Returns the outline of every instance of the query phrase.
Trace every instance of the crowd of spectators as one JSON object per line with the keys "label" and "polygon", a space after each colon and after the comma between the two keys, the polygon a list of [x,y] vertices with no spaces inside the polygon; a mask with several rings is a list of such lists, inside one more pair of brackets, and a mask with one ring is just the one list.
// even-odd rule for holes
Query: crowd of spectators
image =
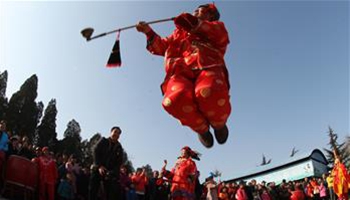
{"label": "crowd of spectators", "polygon": [[[196,200],[312,200],[333,200],[337,199],[333,191],[333,180],[331,174],[325,174],[321,177],[309,177],[302,180],[292,181],[283,180],[278,186],[273,182],[267,183],[263,181],[259,183],[254,180],[248,182],[242,181],[234,182],[216,181],[214,176],[211,175],[201,184],[198,177],[195,191]],[[56,154],[49,152],[50,158],[55,162],[57,178],[55,182],[55,199],[60,200],[88,200],[88,196],[90,171],[90,166],[82,166],[74,155]],[[147,176],[145,168],[137,168],[135,172],[129,172],[126,166],[122,166],[120,170],[120,184],[122,188],[122,192],[123,200],[169,200],[171,182],[163,178],[162,171],[154,170],[150,176]],[[11,156],[16,155],[31,160],[35,163],[38,158],[43,154],[43,149],[32,145],[27,137],[22,137],[6,135],[4,131],[6,128],[5,122],[0,122],[0,159],[3,167],[0,170],[4,173],[4,167],[7,159]],[[17,173],[10,169],[6,169],[7,173]],[[3,179],[1,181],[1,187],[4,189]],[[100,195],[102,200],[103,194],[103,188]],[[7,192],[3,190],[3,196]]]}

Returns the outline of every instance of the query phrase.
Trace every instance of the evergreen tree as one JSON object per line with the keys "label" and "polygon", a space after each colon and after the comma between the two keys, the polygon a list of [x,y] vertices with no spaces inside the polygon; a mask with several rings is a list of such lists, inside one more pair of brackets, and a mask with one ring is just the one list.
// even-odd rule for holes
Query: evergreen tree
{"label": "evergreen tree", "polygon": [[126,168],[128,172],[135,172],[135,168],[133,166],[132,161],[128,159],[128,156],[126,152],[124,150],[124,156],[125,162],[124,160],[123,164]]}
{"label": "evergreen tree", "polygon": [[74,154],[78,159],[82,159],[83,154],[81,141],[82,139],[80,135],[81,131],[81,129],[79,124],[76,120],[72,119],[67,125],[67,128],[64,133],[64,137],[62,141],[61,142],[61,146],[62,144],[60,151],[68,155]]}
{"label": "evergreen tree", "polygon": [[333,130],[331,127],[328,127],[328,135],[330,139],[328,144],[330,147],[330,149],[323,148],[326,152],[327,161],[333,165],[334,161],[334,152],[339,155],[340,158],[343,163],[348,167],[350,166],[350,155],[345,145],[345,142],[339,144],[337,140],[338,140],[338,136]]}
{"label": "evergreen tree", "polygon": [[8,107],[8,98],[7,100],[6,95],[7,83],[8,75],[7,71],[2,72],[4,73],[0,73],[0,120],[5,118],[6,113],[5,113]]}
{"label": "evergreen tree", "polygon": [[85,140],[81,142],[80,147],[81,145],[82,154],[81,158],[81,162],[84,166],[88,166],[92,164],[93,162],[93,150],[98,141],[101,139],[101,134],[99,133],[97,133],[91,137],[90,140]]}
{"label": "evergreen tree", "polygon": [[345,143],[344,147],[347,154],[350,155],[350,136],[346,136]]}
{"label": "evergreen tree", "polygon": [[13,94],[9,102],[8,109],[6,112],[6,117],[8,126],[8,130],[15,134],[23,136],[25,135],[29,137],[29,138],[33,138],[34,133],[38,123],[40,119],[38,118],[41,116],[42,108],[42,103],[36,103],[35,100],[37,96],[38,77],[35,75],[30,76],[21,87],[19,91]]}
{"label": "evergreen tree", "polygon": [[57,142],[56,123],[56,118],[57,114],[56,101],[55,99],[51,99],[47,106],[45,110],[45,112],[40,124],[37,129],[35,133],[34,145],[35,144],[41,147],[45,146],[49,146],[50,149],[55,151],[55,146]]}
{"label": "evergreen tree", "polygon": [[145,169],[145,173],[146,177],[151,178],[153,176],[153,172],[152,167],[148,164],[146,164],[146,165],[141,168],[144,168]]}
{"label": "evergreen tree", "polygon": [[89,145],[89,141],[87,140],[83,140],[80,145],[81,146],[82,154],[81,159],[80,157],[80,162],[81,162],[83,166],[88,166],[92,164],[93,162],[92,152],[90,150]]}

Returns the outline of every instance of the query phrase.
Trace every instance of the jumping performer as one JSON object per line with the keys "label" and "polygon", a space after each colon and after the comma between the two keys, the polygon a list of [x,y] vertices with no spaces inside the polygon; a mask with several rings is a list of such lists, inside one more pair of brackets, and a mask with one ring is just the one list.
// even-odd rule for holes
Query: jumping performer
{"label": "jumping performer", "polygon": [[189,127],[198,134],[200,142],[206,147],[209,148],[213,146],[213,137],[209,127],[213,128],[216,140],[220,144],[224,144],[228,137],[228,128],[226,123],[231,111],[229,91],[230,87],[227,68],[225,64],[224,57],[229,41],[228,34],[223,22],[219,21],[220,15],[218,10],[214,4],[201,5],[191,14],[187,13],[183,13],[176,17],[174,21],[176,28],[172,34],[165,38],[161,38],[149,25],[144,22],[139,22],[136,27],[137,30],[145,34],[147,38],[147,49],[153,54],[165,57],[165,67],[166,75],[161,87],[164,97],[162,104],[165,110],[174,117],[178,119],[182,124]]}

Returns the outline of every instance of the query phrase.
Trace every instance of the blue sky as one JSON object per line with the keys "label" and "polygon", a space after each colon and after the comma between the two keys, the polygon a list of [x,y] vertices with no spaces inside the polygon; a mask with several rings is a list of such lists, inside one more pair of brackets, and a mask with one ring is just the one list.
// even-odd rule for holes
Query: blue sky
{"label": "blue sky", "polygon": [[[169,166],[173,165],[183,146],[187,145],[202,153],[202,159],[197,164],[204,177],[216,169],[222,171],[223,179],[229,179],[236,174],[254,168],[261,163],[262,154],[276,162],[287,158],[294,146],[302,152],[307,152],[313,149],[326,147],[328,140],[327,134],[328,126],[333,128],[342,142],[349,132],[349,1],[217,1],[216,4],[229,32],[231,42],[225,57],[230,74],[232,113],[228,122],[230,133],[229,141],[224,145],[215,144],[212,149],[205,149],[198,141],[196,134],[166,113],[161,106],[162,97],[159,86],[164,77],[163,58],[152,55],[145,50],[146,38],[135,30],[128,30],[120,34],[123,67],[116,69],[107,69],[105,65],[116,36],[112,35],[87,43],[79,34],[84,27],[94,27],[95,34],[135,24],[139,21],[148,21],[176,16],[182,12],[191,12],[199,5],[209,1],[163,1],[53,2],[22,2],[0,1],[0,71],[7,70],[9,74],[7,96],[9,97],[18,90],[25,80],[33,74],[37,74],[39,79],[38,100],[46,104],[54,97],[57,101],[57,136],[61,138],[68,122],[73,119],[79,122],[82,129],[82,137],[86,139],[99,132],[108,137],[111,126],[118,125],[123,131],[121,141],[136,168],[150,163],[153,169],[160,169],[164,158],[169,161]],[[174,28],[172,21],[151,26],[162,36],[168,36]]]}

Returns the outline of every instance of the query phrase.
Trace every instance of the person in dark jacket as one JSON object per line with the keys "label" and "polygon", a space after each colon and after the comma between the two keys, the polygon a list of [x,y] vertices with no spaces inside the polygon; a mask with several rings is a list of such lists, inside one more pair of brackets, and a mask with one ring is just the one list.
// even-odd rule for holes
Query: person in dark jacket
{"label": "person in dark jacket", "polygon": [[97,200],[99,188],[101,183],[103,184],[102,186],[106,199],[121,199],[120,194],[121,196],[120,177],[120,168],[122,164],[123,160],[123,150],[122,146],[119,141],[120,136],[122,131],[119,127],[112,127],[109,138],[102,137],[100,141],[96,145],[93,152],[94,162],[92,169],[90,178],[89,193],[89,200]]}

